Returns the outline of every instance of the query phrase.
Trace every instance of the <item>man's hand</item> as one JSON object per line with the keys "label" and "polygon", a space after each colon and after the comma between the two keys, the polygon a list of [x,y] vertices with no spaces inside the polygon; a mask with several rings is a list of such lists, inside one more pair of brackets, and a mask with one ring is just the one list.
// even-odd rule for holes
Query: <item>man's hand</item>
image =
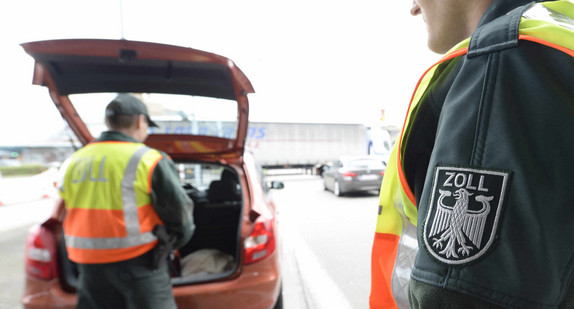
{"label": "man's hand", "polygon": [[158,245],[154,248],[153,261],[153,268],[157,269],[162,266],[167,260],[173,250],[171,241],[169,235],[165,226],[161,225],[156,225],[152,232],[158,239]]}

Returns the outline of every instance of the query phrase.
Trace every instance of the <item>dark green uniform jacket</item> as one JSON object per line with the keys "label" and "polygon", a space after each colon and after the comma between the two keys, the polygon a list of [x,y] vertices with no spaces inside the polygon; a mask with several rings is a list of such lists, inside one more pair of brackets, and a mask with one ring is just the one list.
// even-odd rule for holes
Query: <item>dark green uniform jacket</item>
{"label": "dark green uniform jacket", "polygon": [[[484,15],[470,42],[468,54],[443,63],[438,68],[431,86],[411,116],[410,132],[403,146],[403,164],[407,180],[414,193],[418,207],[418,233],[419,249],[412,272],[411,289],[411,306],[442,308],[486,308],[494,305],[515,308],[557,308],[564,300],[574,274],[574,57],[556,49],[529,41],[519,40],[517,29],[526,1],[495,0]],[[574,25],[567,17],[562,22]]]}
{"label": "dark green uniform jacket", "polygon": [[[193,210],[193,203],[182,188],[181,183],[178,178],[178,174],[173,162],[166,153],[160,152],[163,157],[159,162],[155,168],[152,177],[152,201],[154,209],[164,223],[175,242],[173,246],[175,250],[188,242],[192,237],[195,227],[192,216]],[[105,131],[101,135],[96,141],[114,141],[137,142],[136,140],[129,136],[119,132],[111,131]]]}

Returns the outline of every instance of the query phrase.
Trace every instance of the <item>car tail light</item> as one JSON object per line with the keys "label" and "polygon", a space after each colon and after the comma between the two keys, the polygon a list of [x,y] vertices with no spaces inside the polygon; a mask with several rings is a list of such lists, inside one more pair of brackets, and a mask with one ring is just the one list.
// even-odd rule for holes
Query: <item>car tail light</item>
{"label": "car tail light", "polygon": [[380,176],[384,176],[385,172],[386,171],[381,171],[380,174]]}
{"label": "car tail light", "polygon": [[249,235],[244,241],[245,249],[245,264],[250,264],[258,261],[274,253],[275,247],[274,223],[273,219],[266,219],[260,216],[255,222],[253,227]]}
{"label": "car tail light", "polygon": [[357,177],[357,173],[351,172],[346,172],[342,175],[345,180],[351,180],[356,177]]}
{"label": "car tail light", "polygon": [[57,277],[57,259],[54,233],[41,225],[32,227],[29,232],[27,237],[25,253],[26,263],[26,272],[30,275],[42,279],[49,280]]}

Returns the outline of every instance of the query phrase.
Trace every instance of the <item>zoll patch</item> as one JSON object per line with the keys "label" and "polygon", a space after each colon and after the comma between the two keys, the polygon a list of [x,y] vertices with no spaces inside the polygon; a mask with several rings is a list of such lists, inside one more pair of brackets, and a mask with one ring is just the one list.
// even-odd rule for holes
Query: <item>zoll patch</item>
{"label": "zoll patch", "polygon": [[510,174],[509,172],[473,168],[451,167],[438,166],[435,170],[431,200],[424,226],[423,235],[425,247],[436,259],[447,264],[454,264],[458,265],[474,261],[484,254],[493,243],[499,222]]}

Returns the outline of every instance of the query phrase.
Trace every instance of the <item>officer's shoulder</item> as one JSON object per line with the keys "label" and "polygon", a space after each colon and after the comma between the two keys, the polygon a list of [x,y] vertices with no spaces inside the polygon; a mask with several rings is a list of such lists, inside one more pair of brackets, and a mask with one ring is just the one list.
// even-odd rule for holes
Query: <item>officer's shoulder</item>
{"label": "officer's shoulder", "polygon": [[173,162],[172,158],[166,153],[160,150],[153,148],[151,148],[162,156],[162,159],[160,160],[166,160],[172,162]]}

